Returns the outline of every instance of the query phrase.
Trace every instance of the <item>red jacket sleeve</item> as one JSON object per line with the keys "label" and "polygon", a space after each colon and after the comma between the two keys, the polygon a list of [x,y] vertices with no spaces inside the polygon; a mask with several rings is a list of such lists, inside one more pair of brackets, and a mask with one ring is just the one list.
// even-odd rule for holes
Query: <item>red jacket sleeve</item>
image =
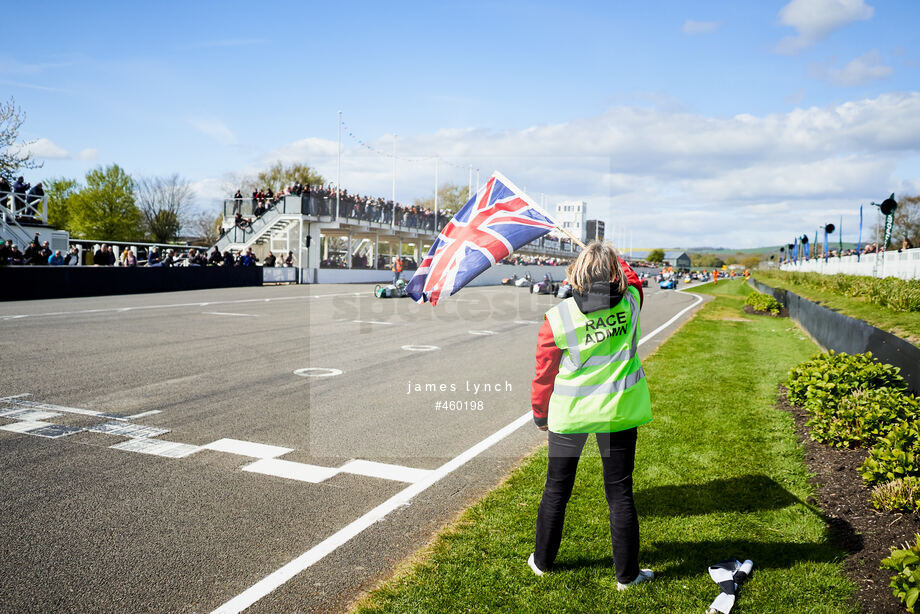
{"label": "red jacket sleeve", "polygon": [[644,294],[642,289],[642,285],[638,277],[638,276],[626,261],[620,258],[620,264],[626,276],[627,284],[636,288],[638,291],[640,298],[640,309],[644,300]]}
{"label": "red jacket sleeve", "polygon": [[536,354],[536,367],[531,389],[531,396],[534,421],[537,426],[543,426],[547,424],[548,410],[549,401],[553,390],[555,378],[558,372],[563,351],[556,346],[549,321],[545,319],[539,331]]}

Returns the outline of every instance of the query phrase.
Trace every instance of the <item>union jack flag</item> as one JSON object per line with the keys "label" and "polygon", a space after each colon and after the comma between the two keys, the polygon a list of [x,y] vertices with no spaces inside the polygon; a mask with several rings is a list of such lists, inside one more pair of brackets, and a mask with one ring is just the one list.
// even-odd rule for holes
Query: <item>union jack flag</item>
{"label": "union jack flag", "polygon": [[549,232],[557,225],[512,183],[496,171],[488,181],[460,210],[439,234],[406,288],[408,294],[418,303],[429,302],[435,306],[443,293],[450,297],[489,267],[499,262],[513,251]]}

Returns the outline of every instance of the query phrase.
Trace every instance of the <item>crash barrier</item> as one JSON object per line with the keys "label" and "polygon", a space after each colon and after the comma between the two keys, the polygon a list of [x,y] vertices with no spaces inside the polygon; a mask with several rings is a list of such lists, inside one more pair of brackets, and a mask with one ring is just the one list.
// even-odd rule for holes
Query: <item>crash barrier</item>
{"label": "crash barrier", "polygon": [[757,281],[752,278],[750,282],[753,287],[763,293],[773,296],[788,309],[790,318],[797,322],[824,348],[851,354],[856,354],[870,351],[878,360],[900,368],[901,374],[914,394],[920,394],[920,348],[903,339],[860,320],[844,315],[801,297],[796,294],[783,289],[775,289]]}
{"label": "crash barrier", "polygon": [[[502,280],[517,274],[519,278],[529,273],[534,281],[538,282],[543,280],[544,275],[549,274],[555,282],[561,282],[566,276],[567,267],[563,266],[528,265],[504,265],[500,264],[491,267],[482,273],[468,285],[473,286],[500,285]],[[361,269],[315,269],[305,275],[304,280],[313,280],[315,275],[316,283],[390,283],[393,279],[393,271],[383,270]],[[404,270],[400,276],[405,280],[410,280],[415,270]]]}
{"label": "crash barrier", "polygon": [[908,250],[863,254],[858,257],[854,255],[837,258],[833,257],[828,258],[827,262],[822,258],[784,263],[780,268],[785,271],[810,272],[829,274],[841,273],[855,275],[882,277],[894,276],[903,279],[920,279],[920,247]]}
{"label": "crash barrier", "polygon": [[262,279],[263,283],[297,283],[298,280],[297,275],[298,270],[295,268],[287,267],[283,268],[277,267],[269,267],[261,267],[262,273]]}
{"label": "crash barrier", "polygon": [[263,285],[263,267],[139,267],[49,266],[0,266],[0,300],[6,301],[162,292]]}

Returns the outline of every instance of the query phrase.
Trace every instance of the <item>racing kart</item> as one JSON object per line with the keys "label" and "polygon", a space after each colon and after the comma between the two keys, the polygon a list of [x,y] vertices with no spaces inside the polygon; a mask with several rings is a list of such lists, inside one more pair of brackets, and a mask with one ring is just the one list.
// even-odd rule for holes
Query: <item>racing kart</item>
{"label": "racing kart", "polygon": [[395,284],[384,285],[380,284],[376,285],[374,293],[377,298],[399,298],[407,296],[406,287],[406,282],[400,278]]}
{"label": "racing kart", "polygon": [[546,274],[541,282],[534,283],[531,287],[531,293],[536,294],[556,294],[559,285],[554,282],[549,274]]}
{"label": "racing kart", "polygon": [[676,289],[677,285],[677,280],[672,277],[661,280],[659,283],[659,289]]}
{"label": "racing kart", "polygon": [[502,285],[514,285],[518,279],[518,277],[516,273],[509,277],[503,278],[501,282]]}
{"label": "racing kart", "polygon": [[530,288],[534,283],[530,273],[526,273],[525,276],[514,281],[513,285],[516,287],[523,287]]}
{"label": "racing kart", "polygon": [[563,280],[558,289],[556,293],[557,298],[564,299],[568,298],[573,296],[573,289],[567,280]]}

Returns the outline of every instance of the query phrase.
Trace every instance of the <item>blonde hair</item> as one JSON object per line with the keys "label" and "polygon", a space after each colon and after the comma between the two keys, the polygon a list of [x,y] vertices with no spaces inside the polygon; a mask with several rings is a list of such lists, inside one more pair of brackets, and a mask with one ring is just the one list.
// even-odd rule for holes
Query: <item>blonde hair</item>
{"label": "blonde hair", "polygon": [[611,243],[600,241],[592,241],[582,251],[577,258],[567,269],[568,280],[576,293],[587,294],[593,282],[610,282],[617,285],[621,294],[626,292],[627,285],[626,278],[615,249]]}

